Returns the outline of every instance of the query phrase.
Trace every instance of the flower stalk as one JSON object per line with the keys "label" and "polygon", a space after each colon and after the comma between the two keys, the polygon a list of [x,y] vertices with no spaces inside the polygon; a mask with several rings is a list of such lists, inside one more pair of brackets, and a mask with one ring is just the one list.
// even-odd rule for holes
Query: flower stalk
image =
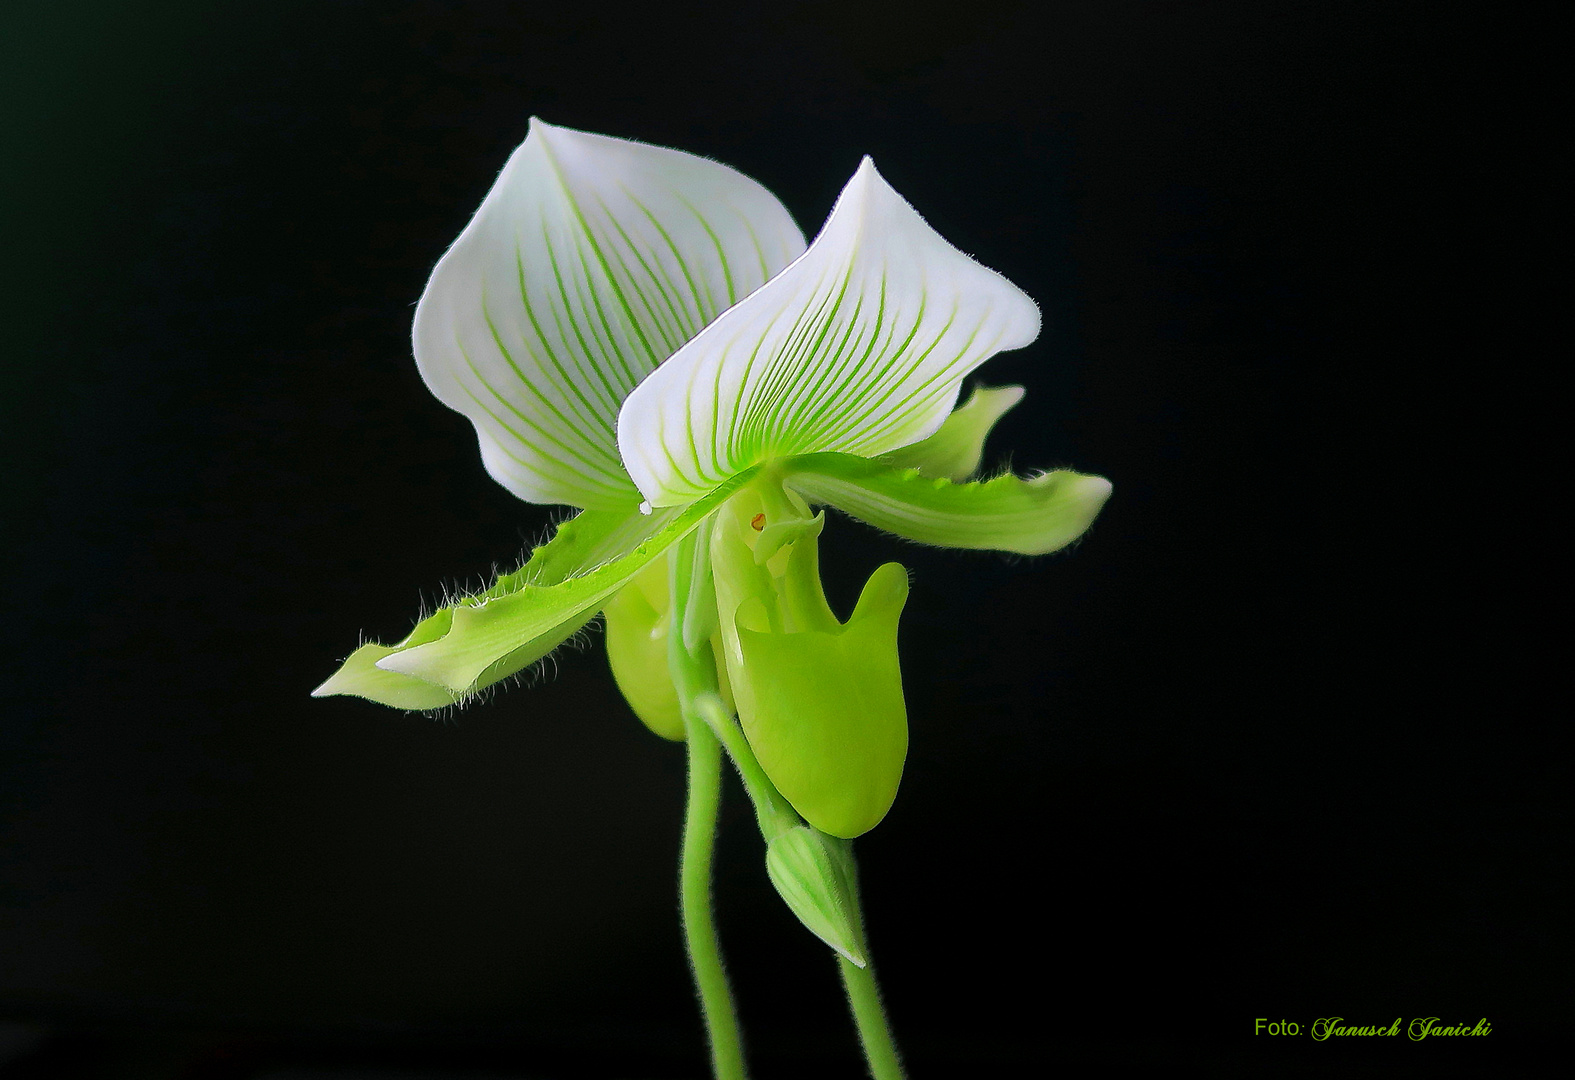
{"label": "flower stalk", "polygon": [[854,1017],[865,1056],[874,1080],[905,1080],[905,1075],[883,1006],[873,967],[870,963],[863,966],[855,965],[846,956],[838,956],[838,963],[843,985]]}
{"label": "flower stalk", "polygon": [[712,897],[712,864],[719,813],[722,773],[722,745],[696,705],[697,699],[717,697],[718,681],[709,641],[702,638],[691,651],[681,630],[692,612],[713,601],[704,595],[709,579],[695,572],[697,541],[692,535],[679,542],[668,557],[672,626],[680,629],[667,635],[669,670],[683,720],[688,759],[686,809],[680,865],[680,903],[684,937],[704,1021],[716,1080],[744,1080],[747,1076],[740,1027],[725,968],[714,917]]}

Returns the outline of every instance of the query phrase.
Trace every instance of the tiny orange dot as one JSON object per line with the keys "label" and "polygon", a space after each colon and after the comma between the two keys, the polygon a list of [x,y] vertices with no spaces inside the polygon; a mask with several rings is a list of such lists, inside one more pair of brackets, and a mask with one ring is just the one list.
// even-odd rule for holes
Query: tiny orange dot
{"label": "tiny orange dot", "polygon": [[765,513],[758,513],[752,518],[751,523],[752,528],[756,531],[763,531],[765,523],[766,517]]}

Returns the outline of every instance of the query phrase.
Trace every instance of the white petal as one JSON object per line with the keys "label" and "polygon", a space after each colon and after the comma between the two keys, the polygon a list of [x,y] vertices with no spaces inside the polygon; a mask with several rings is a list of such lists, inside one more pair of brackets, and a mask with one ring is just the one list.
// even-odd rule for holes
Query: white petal
{"label": "white petal", "polygon": [[1036,304],[1012,284],[949,245],[889,186],[865,157],[810,249],[790,267],[720,317],[629,396],[618,418],[618,444],[626,467],[643,494],[656,506],[689,502],[750,465],[788,455],[829,451],[869,457],[918,441],[933,433],[951,412],[964,376],[997,351],[1023,347],[1037,336],[1041,322]]}
{"label": "white petal", "polygon": [[528,137],[511,157],[474,218],[438,264],[417,308],[413,338],[418,367],[432,392],[475,424],[485,465],[492,476],[523,500],[608,509],[631,506],[641,500],[620,462],[613,434],[619,407],[638,382],[722,311],[751,292],[804,251],[804,239],[784,207],[766,188],[726,166],[678,151],[551,126],[533,119]]}

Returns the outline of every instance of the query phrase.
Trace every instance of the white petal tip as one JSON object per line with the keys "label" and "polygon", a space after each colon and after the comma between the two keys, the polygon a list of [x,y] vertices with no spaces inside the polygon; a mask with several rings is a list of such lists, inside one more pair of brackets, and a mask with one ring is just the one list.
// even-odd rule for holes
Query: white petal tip
{"label": "white petal tip", "polygon": [[865,155],[844,189],[866,191],[872,187],[888,186],[876,167],[872,157]]}
{"label": "white petal tip", "polygon": [[338,685],[341,679],[342,672],[337,671],[310,693],[313,698],[321,698],[340,695],[343,691]]}
{"label": "white petal tip", "polygon": [[653,508],[651,502],[648,500],[640,502],[639,509],[640,514],[647,516],[653,513]]}
{"label": "white petal tip", "polygon": [[1083,479],[1080,485],[1084,494],[1084,498],[1091,502],[1101,505],[1107,500],[1113,490],[1113,486],[1109,480],[1103,477],[1095,476],[1088,476]]}

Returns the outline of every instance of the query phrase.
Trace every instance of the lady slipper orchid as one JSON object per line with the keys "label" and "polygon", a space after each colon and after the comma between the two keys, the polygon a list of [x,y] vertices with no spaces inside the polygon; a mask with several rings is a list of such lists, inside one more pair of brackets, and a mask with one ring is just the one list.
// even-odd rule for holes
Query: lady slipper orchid
{"label": "lady slipper orchid", "polygon": [[[820,591],[817,548],[824,504],[908,541],[1037,555],[1062,547],[1085,531],[1111,490],[1107,480],[1065,471],[973,481],[988,430],[1023,394],[1017,387],[980,391],[954,409],[964,378],[994,353],[1029,345],[1041,327],[1037,306],[1011,283],[952,247],[863,159],[809,248],[783,205],[763,187],[728,167],[678,151],[533,122],[478,211],[435,270],[415,313],[414,356],[428,388],[474,423],[487,472],[522,500],[580,507],[518,570],[422,619],[402,642],[360,646],[315,694],[351,694],[409,710],[459,704],[542,658],[605,610],[613,669],[634,710],[657,734],[682,739],[684,726],[664,661],[668,637],[714,642],[727,698],[768,778],[811,826],[848,838],[877,824],[893,801],[908,741],[895,638],[908,578],[896,563],[876,570],[848,621],[837,620]],[[717,607],[688,610],[675,627],[662,554],[698,530]]]}
{"label": "lady slipper orchid", "polygon": [[487,472],[522,500],[579,507],[517,570],[421,619],[402,642],[360,646],[314,694],[350,694],[408,710],[455,706],[535,663],[604,612],[611,669],[634,713],[658,735],[686,742],[690,773],[679,888],[685,933],[718,1078],[745,1080],[742,1045],[710,910],[710,873],[724,744],[757,810],[771,882],[803,924],[835,950],[873,1076],[897,1080],[903,1075],[869,965],[850,839],[876,826],[894,802],[909,739],[896,639],[909,576],[896,562],[877,567],[845,622],[832,611],[820,584],[819,547],[826,505],[908,541],[1037,555],[1063,547],[1085,531],[1110,492],[1106,480],[1066,471],[975,480],[988,431],[1022,396],[1021,388],[978,389],[956,408],[963,379],[994,353],[1028,345],[1039,334],[1039,310],[1019,289],[947,244],[864,158],[809,247],[783,206],[759,184],[722,165],[678,151],[533,123],[477,213],[436,267],[415,313],[414,356],[428,388],[474,423]]}

